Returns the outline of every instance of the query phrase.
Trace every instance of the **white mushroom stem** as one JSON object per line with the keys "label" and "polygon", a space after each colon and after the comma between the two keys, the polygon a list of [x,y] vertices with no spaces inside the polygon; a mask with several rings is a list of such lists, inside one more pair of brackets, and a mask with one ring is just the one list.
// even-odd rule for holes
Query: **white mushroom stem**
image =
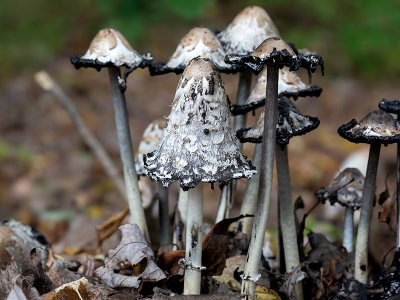
{"label": "white mushroom stem", "polygon": [[[236,181],[230,181],[228,184],[223,186],[222,189],[220,201],[217,214],[216,222],[218,222],[225,218],[229,218],[230,214],[233,204],[235,195],[236,187]],[[245,72],[241,72],[239,79],[237,95],[237,105],[241,105],[245,104],[250,92],[252,74],[250,70],[246,70]],[[239,115],[234,117],[233,123],[234,132],[237,132],[240,128],[245,128],[247,114]],[[238,146],[241,153],[242,151],[242,143],[238,139]]]}
{"label": "white mushroom stem", "polygon": [[232,186],[232,181],[228,182],[230,183],[225,184],[222,186],[220,200],[217,212],[215,223],[217,223],[228,217],[227,214],[229,210],[229,204],[231,201],[231,192]]}
{"label": "white mushroom stem", "polygon": [[[288,160],[288,155],[287,146],[281,146],[276,143],[276,164],[278,180],[278,193],[280,225],[281,229],[286,269],[286,272],[291,272],[295,268],[300,265],[300,259],[298,249],[297,236],[294,207],[292,200],[292,196],[290,174]],[[302,283],[298,282],[296,285],[296,295],[298,300],[303,299],[303,294]]]}
{"label": "white mushroom stem", "polygon": [[131,141],[130,130],[125,98],[124,94],[121,91],[119,83],[119,78],[120,72],[118,68],[114,67],[108,67],[109,72],[110,84],[113,101],[116,125],[119,143],[121,159],[123,167],[123,171],[128,202],[130,213],[130,224],[137,224],[147,241],[150,241],[140,193],[138,185],[138,178],[135,167],[133,150]]}
{"label": "white mushroom stem", "polygon": [[258,273],[258,268],[261,257],[262,249],[266,227],[272,188],[273,174],[273,167],[276,136],[276,127],[278,111],[278,86],[279,70],[277,66],[267,65],[267,85],[265,111],[264,128],[264,134],[262,144],[262,155],[260,173],[260,180],[256,214],[254,220],[250,243],[247,256],[247,262],[245,267],[241,290],[242,298],[253,300],[255,295],[256,280]]}
{"label": "white mushroom stem", "polygon": [[370,221],[372,213],[373,201],[375,193],[376,177],[378,167],[381,144],[376,143],[372,145],[371,143],[364,187],[361,208],[360,219],[358,227],[355,256],[355,279],[364,284],[366,284],[368,280],[368,247],[369,237]]}
{"label": "white mushroom stem", "polygon": [[[240,213],[242,215],[251,214],[249,215],[254,215],[256,210],[260,178],[260,172],[255,173],[247,182],[245,193],[242,202]],[[255,145],[252,163],[256,168],[256,170],[260,170],[262,151],[262,144],[260,143]],[[250,236],[251,230],[253,223],[253,218],[243,218],[240,222],[242,228],[242,232]]]}
{"label": "white mushroom stem", "polygon": [[349,253],[353,252],[353,248],[354,230],[354,211],[352,207],[346,207],[345,210],[344,226],[343,241],[343,246],[346,250]]}
{"label": "white mushroom stem", "polygon": [[169,209],[169,204],[168,189],[163,186],[161,182],[157,182],[158,191],[159,209],[160,234],[160,245],[163,246],[167,245],[171,245],[171,232],[170,228]]}
{"label": "white mushroom stem", "polygon": [[202,244],[203,204],[203,192],[202,187],[204,186],[200,183],[195,188],[188,190],[188,198],[187,219],[185,256],[186,266],[184,277],[184,295],[200,295],[201,281]]}

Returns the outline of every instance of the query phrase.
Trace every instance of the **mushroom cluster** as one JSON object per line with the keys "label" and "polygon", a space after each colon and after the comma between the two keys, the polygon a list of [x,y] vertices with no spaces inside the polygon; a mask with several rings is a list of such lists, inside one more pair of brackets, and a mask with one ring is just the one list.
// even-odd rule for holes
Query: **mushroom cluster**
{"label": "mushroom cluster", "polygon": [[[76,68],[87,67],[98,69],[108,68],[121,159],[130,214],[131,227],[143,234],[139,242],[146,245],[146,256],[154,265],[149,233],[145,218],[138,180],[138,176],[146,176],[157,182],[160,218],[161,245],[173,247],[168,197],[170,185],[176,182],[181,190],[177,206],[185,220],[185,253],[180,252],[179,267],[184,270],[184,295],[200,295],[201,276],[206,274],[203,256],[203,187],[205,183],[219,183],[222,189],[217,214],[217,222],[229,218],[236,193],[236,179],[248,179],[241,205],[241,215],[238,230],[251,238],[241,282],[241,291],[243,299],[254,299],[256,286],[259,279],[259,268],[272,193],[275,159],[278,188],[278,228],[281,236],[284,259],[280,267],[290,274],[298,273],[291,284],[290,299],[304,299],[301,268],[299,237],[293,203],[288,151],[291,140],[314,130],[321,124],[317,117],[302,115],[293,102],[299,98],[320,96],[322,88],[311,83],[311,74],[319,68],[324,73],[324,62],[321,56],[299,50],[283,39],[267,12],[259,6],[251,6],[242,10],[224,30],[214,32],[203,26],[192,28],[181,40],[168,61],[152,63],[152,54],[139,55],[117,29],[107,28],[99,31],[84,54],[71,56],[71,61]],[[357,169],[346,169],[336,175],[327,188],[320,189],[317,194],[320,200],[339,204],[345,207],[343,246],[349,253],[353,252],[354,232],[354,210],[361,209],[355,251],[355,279],[365,285],[368,281],[368,250],[369,232],[381,144],[400,143],[400,121],[393,118],[392,114],[400,115],[400,101],[390,101],[383,99],[378,106],[382,109],[370,113],[359,122],[353,120],[337,129],[340,136],[354,143],[370,143],[369,160],[365,179]],[[148,68],[151,75],[161,75],[169,73],[181,74],[168,117],[153,121],[145,131],[135,161],[125,97],[128,75],[137,68]],[[221,73],[238,74],[239,79],[236,98],[232,105],[225,91]],[[398,208],[397,247],[400,248],[400,151],[398,150],[397,190],[396,199]],[[251,163],[241,152],[244,142],[256,143]],[[254,125],[250,129],[246,123],[248,111],[254,112],[259,108],[263,108]],[[122,280],[115,268],[109,266],[103,270],[116,287],[115,278]],[[297,72],[301,67],[309,72],[310,82],[305,83]],[[130,278],[135,289],[139,286],[139,278]],[[163,272],[157,269],[159,279],[165,278]],[[139,259],[134,259],[129,264],[138,264]],[[252,87],[252,75],[257,76]],[[117,257],[115,263],[125,259]]]}

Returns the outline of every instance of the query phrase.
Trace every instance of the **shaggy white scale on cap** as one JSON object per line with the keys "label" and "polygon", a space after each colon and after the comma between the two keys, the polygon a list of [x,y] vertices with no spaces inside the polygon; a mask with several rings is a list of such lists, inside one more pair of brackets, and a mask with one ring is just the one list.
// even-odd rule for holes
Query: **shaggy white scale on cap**
{"label": "shaggy white scale on cap", "polygon": [[266,39],[272,37],[279,37],[279,32],[268,14],[263,8],[256,6],[251,6],[242,10],[227,27],[224,31],[220,32],[217,36],[221,42],[227,54],[245,55],[251,52]]}
{"label": "shaggy white scale on cap", "polygon": [[164,136],[159,149],[144,156],[144,163],[150,177],[154,180],[161,181],[165,187],[175,181],[179,181],[182,189],[186,190],[194,187],[200,182],[226,182],[232,179],[238,179],[244,177],[250,178],[255,172],[254,168],[241,154],[237,146],[237,140],[231,126],[230,119],[231,115],[228,106],[228,101],[220,75],[212,62],[208,59],[196,58],[189,63],[179,81],[172,107],[171,113],[168,118],[168,125],[164,132]]}
{"label": "shaggy white scale on cap", "polygon": [[125,66],[132,68],[139,66],[143,60],[143,57],[134,50],[125,38],[120,32],[115,29],[111,28],[107,28],[99,31],[92,41],[87,52],[80,58],[88,60],[96,60],[101,63],[106,64],[111,63],[117,67]]}
{"label": "shaggy white scale on cap", "polygon": [[389,137],[393,135],[397,135],[400,134],[400,130],[399,123],[395,121],[393,117],[389,114],[380,110],[377,110],[370,113],[365,117],[354,127],[350,131],[354,134],[358,133],[366,136],[385,137]]}
{"label": "shaggy white scale on cap", "polygon": [[333,179],[324,195],[328,200],[332,194],[336,195],[337,200],[341,205],[351,207],[361,207],[362,196],[363,192],[364,184],[364,177],[358,169],[352,168],[346,168]]}
{"label": "shaggy white scale on cap", "polygon": [[167,67],[174,68],[181,66],[186,66],[192,59],[197,57],[208,58],[219,68],[232,68],[232,65],[224,63],[224,59],[226,54],[214,33],[207,28],[201,27],[195,27],[186,34],[180,42],[176,50],[167,63]]}
{"label": "shaggy white scale on cap", "polygon": [[165,119],[156,119],[148,125],[143,134],[142,140],[139,145],[135,163],[136,170],[138,175],[145,175],[146,171],[144,167],[143,156],[148,153],[152,152],[158,149],[164,135],[163,131],[167,124]]}

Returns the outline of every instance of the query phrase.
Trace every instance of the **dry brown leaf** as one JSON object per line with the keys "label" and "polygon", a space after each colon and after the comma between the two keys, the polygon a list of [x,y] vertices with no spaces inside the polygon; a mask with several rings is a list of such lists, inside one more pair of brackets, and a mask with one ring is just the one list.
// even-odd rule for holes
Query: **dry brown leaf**
{"label": "dry brown leaf", "polygon": [[178,261],[182,258],[185,258],[185,250],[176,250],[174,251],[170,251],[161,253],[158,257],[157,259],[157,263],[160,268],[169,276],[171,276],[177,274],[179,267]]}
{"label": "dry brown leaf", "polygon": [[90,298],[87,289],[87,279],[83,277],[84,278],[65,284],[54,290],[41,296],[45,300],[62,300],[66,299],[77,300],[90,300]]}
{"label": "dry brown leaf", "polygon": [[95,274],[107,285],[112,288],[119,287],[139,288],[142,281],[158,281],[167,278],[163,272],[154,262],[154,253],[148,245],[139,228],[136,224],[127,224],[120,227],[122,234],[122,238],[120,244],[114,249],[109,251],[108,256],[105,260],[105,266],[95,270]]}
{"label": "dry brown leaf", "polygon": [[126,209],[115,215],[109,218],[107,221],[100,225],[96,227],[98,246],[101,246],[104,240],[108,238],[110,236],[118,229],[122,222],[124,218],[128,215],[129,211],[128,207]]}

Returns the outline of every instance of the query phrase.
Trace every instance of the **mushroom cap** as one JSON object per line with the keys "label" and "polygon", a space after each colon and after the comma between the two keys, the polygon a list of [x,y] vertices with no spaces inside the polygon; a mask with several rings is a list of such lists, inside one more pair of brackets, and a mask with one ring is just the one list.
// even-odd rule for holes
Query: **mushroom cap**
{"label": "mushroom cap", "polygon": [[135,165],[138,176],[146,175],[146,171],[144,167],[143,158],[144,155],[153,151],[157,150],[162,140],[164,133],[163,131],[166,127],[167,123],[165,119],[156,119],[148,125],[143,134],[142,140],[139,145],[135,161]]}
{"label": "mushroom cap", "polygon": [[72,65],[73,63],[78,70],[81,67],[91,67],[99,70],[103,67],[115,66],[119,68],[123,66],[129,69],[130,72],[139,67],[143,68],[150,64],[152,60],[152,58],[150,54],[141,55],[136,52],[121,33],[117,30],[113,28],[106,28],[99,31],[92,41],[86,53],[81,55],[73,55],[71,58]]}
{"label": "mushroom cap", "polygon": [[206,27],[196,27],[192,29],[183,37],[175,51],[167,63],[160,62],[153,64],[150,68],[151,75],[158,75],[173,72],[177,74],[182,73],[186,66],[192,59],[197,57],[208,58],[212,61],[220,72],[229,73],[235,72],[239,69],[237,66],[225,63],[224,60],[226,54],[220,43],[214,33]]}
{"label": "mushroom cap", "polygon": [[194,187],[200,182],[226,182],[244,177],[250,178],[255,172],[254,168],[241,154],[236,144],[237,140],[230,122],[230,113],[228,105],[228,101],[220,75],[211,60],[203,58],[195,58],[188,64],[179,81],[168,122],[167,127],[164,131],[164,136],[159,149],[144,156],[144,164],[151,179],[161,181],[165,187],[175,181],[179,181],[182,189],[187,190]]}
{"label": "mushroom cap", "polygon": [[307,69],[311,72],[314,72],[319,65],[323,74],[324,64],[322,57],[315,55],[303,55],[294,50],[295,48],[285,42],[285,41],[278,37],[270,37],[263,41],[254,51],[249,54],[243,55],[229,55],[224,59],[227,63],[244,65],[251,69],[256,74],[260,73],[264,67],[264,65],[274,65],[280,68],[288,67],[290,71],[294,71],[302,67]]}
{"label": "mushroom cap", "polygon": [[[312,96],[319,97],[323,89],[318,86],[314,85],[305,84],[295,72],[291,72],[288,68],[285,67],[279,70],[278,91],[278,97],[293,97],[294,101],[299,97],[303,97]],[[243,114],[265,105],[267,74],[267,68],[264,69],[257,78],[255,85],[246,101],[243,105],[231,105],[231,111],[233,115]]]}
{"label": "mushroom cap", "polygon": [[219,39],[227,54],[246,55],[252,51],[266,39],[270,37],[279,37],[279,32],[267,12],[262,8],[258,6],[249,6],[242,10],[227,27],[224,31],[220,32],[217,36]]}
{"label": "mushroom cap", "polygon": [[379,108],[389,113],[399,114],[400,112],[400,101],[398,100],[393,100],[391,101],[384,98],[379,102]]}
{"label": "mushroom cap", "polygon": [[[318,118],[309,116],[303,116],[288,98],[282,97],[284,98],[279,98],[278,105],[278,116],[276,138],[276,142],[282,146],[287,145],[292,137],[303,135],[313,130],[318,127],[320,122]],[[260,116],[252,128],[240,129],[237,132],[237,137],[243,142],[261,143],[262,141],[264,130],[264,112],[261,112]]]}
{"label": "mushroom cap", "polygon": [[365,178],[359,170],[355,168],[347,168],[335,176],[323,194],[323,198],[330,201],[331,204],[338,203],[343,206],[350,207],[357,209],[361,207],[362,197]]}
{"label": "mushroom cap", "polygon": [[388,113],[381,110],[376,110],[367,114],[359,123],[354,119],[350,121],[350,122],[339,127],[338,132],[340,136],[354,143],[367,143],[369,144],[378,143],[386,145],[391,143],[400,142],[400,122],[394,119],[391,114]]}

